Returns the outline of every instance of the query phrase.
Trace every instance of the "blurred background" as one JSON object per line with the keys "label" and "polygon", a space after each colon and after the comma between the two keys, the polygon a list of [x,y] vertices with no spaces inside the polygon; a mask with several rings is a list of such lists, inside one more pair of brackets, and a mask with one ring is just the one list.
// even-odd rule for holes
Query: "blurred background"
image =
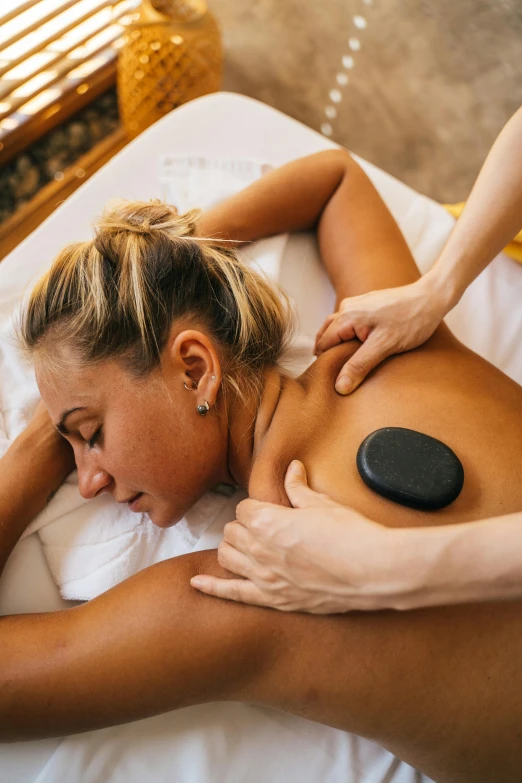
{"label": "blurred background", "polygon": [[489,148],[505,122],[522,103],[522,3],[518,0],[262,0],[246,4],[233,0],[61,0],[2,0],[0,11],[0,259],[37,226],[51,211],[125,144],[163,114],[200,95],[220,89],[246,94],[282,111],[356,153],[434,200],[451,203],[465,200]]}

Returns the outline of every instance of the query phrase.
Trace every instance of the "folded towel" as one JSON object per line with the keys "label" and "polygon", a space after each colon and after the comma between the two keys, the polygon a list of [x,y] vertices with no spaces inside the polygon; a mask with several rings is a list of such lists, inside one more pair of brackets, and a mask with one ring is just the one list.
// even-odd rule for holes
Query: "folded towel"
{"label": "folded towel", "polygon": [[[520,231],[504,249],[503,252],[510,257],[522,265],[522,231]],[[445,208],[453,217],[458,218],[462,213],[467,202],[460,202],[455,204],[442,204]]]}
{"label": "folded towel", "polygon": [[[245,494],[242,490],[226,485],[204,495],[177,525],[166,529],[157,528],[145,514],[136,514],[116,503],[108,493],[86,502],[79,494],[76,470],[69,477],[44,510],[27,528],[22,538],[37,532],[53,577],[63,598],[71,600],[89,600],[145,567],[171,557],[191,552],[205,531],[218,517],[223,523],[234,518],[235,506]],[[253,160],[169,156],[159,159],[159,181],[164,191],[163,200],[176,206],[180,213],[194,207],[207,208],[247,186],[271,168],[268,164]],[[32,368],[25,365],[18,354],[12,328],[12,305],[0,312],[0,456],[16,436],[25,428],[35,409],[39,396]],[[289,235],[284,233],[238,249],[243,260],[257,266],[276,281],[279,276],[280,263]],[[301,372],[313,358],[311,340],[297,340],[288,355],[289,371]]]}

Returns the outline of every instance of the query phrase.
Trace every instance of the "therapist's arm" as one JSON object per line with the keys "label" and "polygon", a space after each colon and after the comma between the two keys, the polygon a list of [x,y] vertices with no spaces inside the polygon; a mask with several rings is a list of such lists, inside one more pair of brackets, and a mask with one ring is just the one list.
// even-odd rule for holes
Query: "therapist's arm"
{"label": "therapist's arm", "polygon": [[224,540],[217,551],[220,564],[243,578],[224,580],[210,576],[199,576],[191,583],[203,592],[223,598],[286,610],[319,613],[335,613],[353,610],[408,609],[439,605],[522,598],[522,513],[462,524],[421,528],[389,528],[376,523],[308,487],[304,467],[299,461],[300,473],[286,472],[285,489],[294,509],[247,499],[238,504],[236,521],[226,525]]}
{"label": "therapist's arm", "polygon": [[425,606],[522,598],[522,513],[518,513],[462,524],[429,528],[415,528],[402,531],[404,554],[408,559],[405,564],[412,578],[410,595],[405,595],[398,608],[412,608]]}
{"label": "therapist's arm", "polygon": [[[389,355],[416,348],[431,336],[444,317],[457,303],[470,283],[522,228],[522,109],[519,109],[503,128],[487,157],[465,207],[437,261],[431,269],[418,280],[401,287],[392,287],[340,300],[337,311],[326,319],[316,336],[316,352],[320,353],[341,342],[357,337],[364,343],[341,369],[336,380],[336,390],[341,393],[353,392],[373,368]],[[384,241],[379,257],[384,265],[390,261]]]}
{"label": "therapist's arm", "polygon": [[448,297],[448,310],[456,304],[468,286],[489,263],[513,238],[522,228],[522,108],[520,108],[505,125],[493,145],[479,174],[465,207],[436,263],[428,273],[428,277],[434,290]]}

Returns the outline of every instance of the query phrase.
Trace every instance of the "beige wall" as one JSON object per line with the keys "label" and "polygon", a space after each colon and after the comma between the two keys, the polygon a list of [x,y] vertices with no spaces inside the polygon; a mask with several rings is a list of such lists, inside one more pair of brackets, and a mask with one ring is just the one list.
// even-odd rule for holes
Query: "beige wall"
{"label": "beige wall", "polygon": [[[506,120],[522,102],[522,1],[514,0],[372,0],[272,0],[209,0],[209,6],[221,23],[226,50],[224,89],[240,92],[262,100],[317,130],[325,123],[332,125],[330,137],[426,194],[441,201],[457,201],[465,199],[492,142]],[[350,51],[348,39],[356,37],[361,44],[360,51]],[[353,56],[354,68],[347,69],[342,66],[342,56]],[[328,95],[333,88],[341,92],[341,101],[335,104]],[[337,116],[329,120],[324,111],[328,105],[336,107]],[[361,15],[368,25],[358,29],[352,18]],[[346,86],[335,82],[339,72],[348,75]]]}

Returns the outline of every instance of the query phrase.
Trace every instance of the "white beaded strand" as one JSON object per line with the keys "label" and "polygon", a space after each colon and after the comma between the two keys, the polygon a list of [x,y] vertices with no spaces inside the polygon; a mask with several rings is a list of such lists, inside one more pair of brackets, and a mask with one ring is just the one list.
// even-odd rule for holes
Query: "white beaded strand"
{"label": "white beaded strand", "polygon": [[[355,64],[353,54],[344,54],[341,61],[344,71],[341,71],[336,74],[336,83],[341,87],[346,86],[349,82],[349,76],[345,71],[353,68]],[[331,103],[325,107],[324,112],[327,119],[331,121],[337,117],[337,107],[331,104],[340,104],[343,96],[339,89],[334,88],[329,91],[329,96]],[[367,19],[359,13],[352,17],[352,22],[357,30],[365,30],[368,24]],[[348,39],[348,47],[352,53],[360,51],[361,45],[359,38],[352,36]],[[333,132],[333,127],[331,122],[323,122],[320,127],[320,131],[324,136],[331,137]],[[362,0],[364,5],[369,6],[373,5],[373,0]]]}

